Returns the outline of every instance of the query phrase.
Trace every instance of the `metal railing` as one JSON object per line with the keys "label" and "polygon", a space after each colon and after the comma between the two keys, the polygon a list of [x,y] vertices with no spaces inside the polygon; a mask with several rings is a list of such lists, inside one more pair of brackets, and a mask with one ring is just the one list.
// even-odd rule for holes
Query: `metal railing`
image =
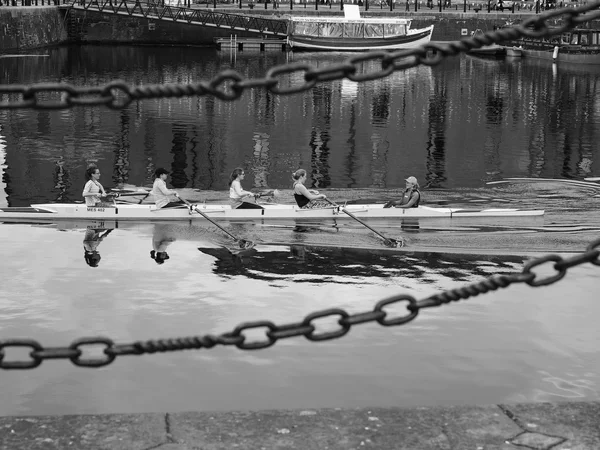
{"label": "metal railing", "polygon": [[162,2],[151,3],[125,1],[101,0],[74,0],[70,7],[76,10],[95,11],[110,14],[133,16],[151,19],[177,22],[195,25],[214,27],[280,37],[287,37],[287,20],[273,19],[218,12],[202,9],[195,9],[166,5]]}

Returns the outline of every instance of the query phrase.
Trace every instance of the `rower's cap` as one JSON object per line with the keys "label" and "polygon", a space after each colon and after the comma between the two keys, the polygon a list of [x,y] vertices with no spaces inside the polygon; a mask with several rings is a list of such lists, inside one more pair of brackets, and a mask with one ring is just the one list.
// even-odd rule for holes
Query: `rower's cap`
{"label": "rower's cap", "polygon": [[418,186],[418,182],[416,178],[417,177],[411,176],[404,180],[414,185]]}
{"label": "rower's cap", "polygon": [[167,174],[171,173],[167,170],[163,168],[157,168],[155,171],[155,177],[157,178],[162,175],[165,174],[169,175]]}

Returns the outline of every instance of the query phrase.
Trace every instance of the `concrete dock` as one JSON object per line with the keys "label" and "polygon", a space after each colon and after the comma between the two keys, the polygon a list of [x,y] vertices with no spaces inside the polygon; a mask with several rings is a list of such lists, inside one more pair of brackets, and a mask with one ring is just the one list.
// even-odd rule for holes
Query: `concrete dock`
{"label": "concrete dock", "polygon": [[499,450],[518,449],[555,450],[600,450],[600,402],[568,402],[564,403],[536,403],[500,405],[436,407],[292,410],[126,414],[58,416],[0,417],[0,448],[4,450],[97,449],[123,450],[209,450],[226,449],[253,450],[290,449],[349,450],[353,449],[460,450]]}

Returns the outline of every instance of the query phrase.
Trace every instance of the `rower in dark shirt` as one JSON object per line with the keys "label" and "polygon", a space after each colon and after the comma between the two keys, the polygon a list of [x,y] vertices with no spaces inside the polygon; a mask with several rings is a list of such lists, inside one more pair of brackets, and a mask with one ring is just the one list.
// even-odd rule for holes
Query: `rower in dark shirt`
{"label": "rower in dark shirt", "polygon": [[396,207],[397,208],[414,208],[418,207],[420,202],[421,196],[419,189],[419,185],[417,179],[413,176],[411,176],[406,179],[406,188],[400,200],[387,202],[384,206],[384,208]]}
{"label": "rower in dark shirt", "polygon": [[325,207],[330,205],[324,202],[318,202],[319,199],[326,199],[326,196],[315,190],[308,190],[304,184],[308,175],[304,169],[299,169],[291,175],[294,181],[293,193],[297,204],[300,208],[306,209],[318,207]]}

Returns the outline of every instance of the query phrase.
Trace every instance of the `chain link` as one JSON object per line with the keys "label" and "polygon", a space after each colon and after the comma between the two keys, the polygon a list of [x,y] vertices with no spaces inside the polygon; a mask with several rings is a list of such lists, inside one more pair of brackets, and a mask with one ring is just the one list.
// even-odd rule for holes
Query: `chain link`
{"label": "chain link", "polygon": [[[0,101],[0,109],[64,109],[76,106],[105,106],[111,109],[120,110],[128,107],[131,102],[145,99],[196,96],[213,96],[224,101],[238,100],[246,89],[262,88],[276,95],[288,95],[300,93],[310,90],[319,82],[347,79],[357,82],[371,81],[389,76],[394,72],[422,65],[435,66],[445,58],[487,45],[509,41],[524,37],[538,38],[558,35],[586,22],[600,18],[600,0],[575,8],[563,8],[546,12],[524,20],[521,24],[450,42],[429,43],[421,47],[390,52],[375,51],[351,57],[344,62],[322,67],[314,67],[308,64],[297,62],[272,67],[263,78],[246,79],[236,71],[229,69],[222,71],[209,81],[190,84],[149,85],[132,87],[120,79],[101,87],[80,87],[63,83],[44,83],[29,85],[0,85],[0,95],[5,94],[12,96],[20,94],[21,98]],[[360,64],[368,61],[378,62],[380,68],[371,72],[359,73]],[[562,22],[559,26],[549,26],[550,20]],[[44,97],[59,95],[60,99],[44,100]],[[289,79],[287,87],[281,86],[284,78]]]}
{"label": "chain link", "polygon": [[[335,339],[346,335],[354,325],[372,322],[376,322],[383,326],[396,326],[408,323],[416,318],[421,309],[435,307],[452,302],[466,299],[517,283],[524,283],[533,287],[543,286],[555,283],[564,277],[569,269],[587,263],[600,266],[600,238],[591,243],[584,252],[568,258],[563,258],[557,255],[549,255],[528,261],[520,273],[493,276],[482,281],[436,294],[418,301],[410,295],[400,294],[379,301],[371,311],[352,314],[338,307],[310,313],[300,322],[278,325],[266,320],[241,323],[231,331],[217,336],[211,335],[134,342],[129,344],[115,344],[110,338],[102,337],[81,338],[74,341],[67,347],[44,347],[37,341],[30,339],[14,339],[0,340],[0,369],[31,369],[39,366],[46,359],[69,359],[75,366],[95,368],[109,365],[119,356],[148,354],[195,349],[209,349],[218,345],[227,346],[233,345],[242,350],[254,350],[268,348],[275,344],[278,340],[301,336],[315,342]],[[6,349],[25,348],[30,350],[29,359],[6,361]],[[532,269],[549,262],[554,262],[553,267],[557,273],[539,280]],[[317,332],[317,321],[333,317],[340,317],[337,321],[339,328],[335,330]],[[406,302],[407,314],[391,318],[385,307],[400,302]],[[245,331],[257,328],[265,329],[265,339],[248,342]],[[101,357],[82,358],[86,347],[104,346]]]}

